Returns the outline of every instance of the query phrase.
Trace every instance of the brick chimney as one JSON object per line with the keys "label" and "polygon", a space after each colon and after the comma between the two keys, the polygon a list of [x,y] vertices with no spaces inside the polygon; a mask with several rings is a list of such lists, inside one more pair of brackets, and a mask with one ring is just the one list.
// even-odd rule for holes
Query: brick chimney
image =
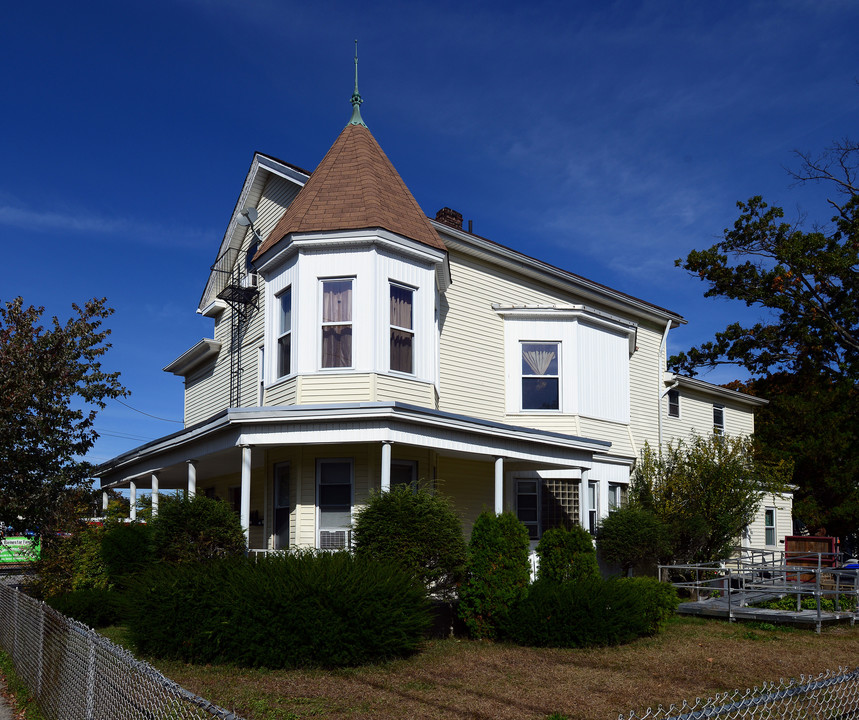
{"label": "brick chimney", "polygon": [[437,212],[435,220],[439,222],[459,230],[462,230],[463,226],[463,218],[462,214],[445,206]]}

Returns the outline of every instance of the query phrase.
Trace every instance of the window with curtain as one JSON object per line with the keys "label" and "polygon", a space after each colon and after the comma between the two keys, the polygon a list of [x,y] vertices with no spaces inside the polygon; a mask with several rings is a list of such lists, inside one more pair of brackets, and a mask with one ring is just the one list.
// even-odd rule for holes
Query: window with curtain
{"label": "window with curtain", "polygon": [[322,368],[352,367],[352,301],[353,279],[341,279],[322,281]]}
{"label": "window with curtain", "polygon": [[413,365],[414,331],[413,326],[413,302],[414,290],[391,283],[390,288],[390,370],[411,374],[414,372]]}
{"label": "window with curtain", "polygon": [[278,332],[277,347],[277,377],[280,378],[290,374],[291,368],[291,288],[288,288],[277,296],[279,308]]}
{"label": "window with curtain", "polygon": [[522,408],[528,410],[559,410],[559,343],[522,343]]}

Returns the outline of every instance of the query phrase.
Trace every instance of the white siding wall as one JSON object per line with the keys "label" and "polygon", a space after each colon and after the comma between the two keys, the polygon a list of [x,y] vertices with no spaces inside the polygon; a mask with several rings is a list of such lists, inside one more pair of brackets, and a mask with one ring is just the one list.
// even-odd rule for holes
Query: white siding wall
{"label": "white siding wall", "polygon": [[629,341],[627,335],[611,331],[603,327],[595,327],[579,322],[577,329],[578,388],[579,400],[578,411],[581,415],[613,422],[629,423]]}
{"label": "white siding wall", "polygon": [[724,425],[725,433],[733,436],[748,435],[754,433],[754,415],[752,407],[744,403],[731,400],[722,396],[711,395],[680,387],[680,418],[668,417],[668,396],[662,399],[664,441],[687,437],[693,433],[706,436],[713,432],[713,406],[716,404],[724,406]]}

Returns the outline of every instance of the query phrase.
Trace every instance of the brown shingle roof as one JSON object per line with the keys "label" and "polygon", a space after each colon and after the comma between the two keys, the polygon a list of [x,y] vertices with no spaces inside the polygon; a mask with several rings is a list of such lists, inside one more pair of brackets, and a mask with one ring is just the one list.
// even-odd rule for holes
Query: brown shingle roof
{"label": "brown shingle roof", "polygon": [[437,249],[446,250],[444,244],[397,172],[366,126],[349,124],[344,129],[298,195],[259,249],[258,256],[266,252],[289,233],[318,232],[380,227]]}

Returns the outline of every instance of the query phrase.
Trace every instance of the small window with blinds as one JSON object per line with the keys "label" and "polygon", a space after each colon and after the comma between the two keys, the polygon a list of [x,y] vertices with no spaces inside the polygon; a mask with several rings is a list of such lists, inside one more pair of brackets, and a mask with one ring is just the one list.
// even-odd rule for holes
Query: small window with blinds
{"label": "small window with blinds", "polygon": [[522,356],[522,410],[560,410],[559,361],[559,343],[545,343],[523,342],[521,346]]}

